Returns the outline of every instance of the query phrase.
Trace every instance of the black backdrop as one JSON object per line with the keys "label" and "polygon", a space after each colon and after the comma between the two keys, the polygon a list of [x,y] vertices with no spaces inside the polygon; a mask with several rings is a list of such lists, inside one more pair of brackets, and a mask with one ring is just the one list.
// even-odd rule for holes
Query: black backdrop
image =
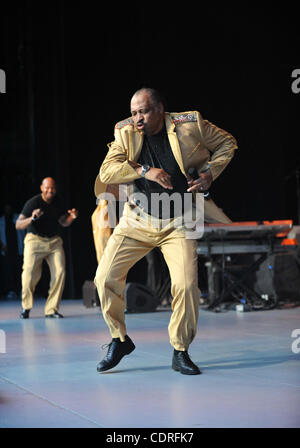
{"label": "black backdrop", "polygon": [[114,123],[129,116],[129,100],[134,91],[145,85],[157,88],[165,95],[169,111],[199,110],[205,118],[232,133],[238,141],[239,148],[234,159],[210,190],[215,200],[233,220],[292,219],[297,223],[297,208],[295,168],[300,164],[298,136],[300,94],[292,93],[292,71],[300,66],[300,61],[295,58],[300,47],[296,14],[291,10],[268,6],[227,8],[223,6],[209,6],[201,2],[174,2],[166,7],[162,2],[109,4],[87,1],[76,4],[65,1],[40,2],[36,1],[13,1],[1,6],[0,68],[6,72],[6,94],[0,94],[1,206],[9,202],[18,213],[27,199],[38,193],[41,179],[46,176],[54,177],[67,207],[77,207],[81,217],[64,234],[68,265],[68,279],[65,297],[80,297],[83,282],[94,277],[96,262],[90,219],[96,205],[93,190],[94,181],[113,135]]}

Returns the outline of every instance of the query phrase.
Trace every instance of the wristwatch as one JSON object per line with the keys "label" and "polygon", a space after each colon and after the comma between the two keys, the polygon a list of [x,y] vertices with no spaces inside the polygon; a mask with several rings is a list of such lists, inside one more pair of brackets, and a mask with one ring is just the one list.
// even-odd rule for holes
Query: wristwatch
{"label": "wristwatch", "polygon": [[142,165],[141,176],[144,177],[145,177],[145,174],[150,170],[150,166],[148,165]]}
{"label": "wristwatch", "polygon": [[200,173],[205,173],[206,172],[210,169],[210,165],[208,164],[202,169],[201,169]]}

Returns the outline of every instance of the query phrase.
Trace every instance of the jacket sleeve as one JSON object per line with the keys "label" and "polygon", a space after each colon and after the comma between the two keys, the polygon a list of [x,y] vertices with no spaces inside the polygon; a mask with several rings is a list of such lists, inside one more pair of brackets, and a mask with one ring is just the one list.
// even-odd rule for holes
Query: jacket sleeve
{"label": "jacket sleeve", "polygon": [[131,182],[141,177],[136,173],[134,168],[130,165],[128,157],[128,150],[125,138],[122,135],[119,129],[115,128],[115,140],[108,145],[109,150],[100,168],[100,173],[99,173],[101,182],[108,184],[112,184],[127,183]]}
{"label": "jacket sleeve", "polygon": [[200,116],[199,123],[200,131],[205,147],[209,150],[211,154],[211,158],[208,164],[209,164],[213,179],[214,180],[218,177],[228,164],[234,155],[235,151],[238,147],[235,138],[229,133],[219,128],[213,124],[206,120],[203,120]]}

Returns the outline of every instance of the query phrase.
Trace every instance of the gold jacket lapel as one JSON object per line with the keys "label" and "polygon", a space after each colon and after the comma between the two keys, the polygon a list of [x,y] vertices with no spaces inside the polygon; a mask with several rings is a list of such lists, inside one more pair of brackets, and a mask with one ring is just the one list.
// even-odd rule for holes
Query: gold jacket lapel
{"label": "gold jacket lapel", "polygon": [[131,160],[135,162],[137,161],[141,152],[143,141],[143,133],[135,129],[131,130],[128,130],[128,156],[129,160]]}
{"label": "gold jacket lapel", "polygon": [[175,159],[177,162],[183,174],[186,176],[185,170],[184,168],[182,156],[178,138],[175,131],[175,125],[172,121],[168,113],[165,117],[166,128],[169,140]]}

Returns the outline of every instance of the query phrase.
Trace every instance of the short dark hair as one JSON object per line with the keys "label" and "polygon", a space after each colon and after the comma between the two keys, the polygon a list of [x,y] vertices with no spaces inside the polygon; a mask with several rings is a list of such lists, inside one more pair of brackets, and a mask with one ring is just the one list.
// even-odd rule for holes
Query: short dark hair
{"label": "short dark hair", "polygon": [[159,106],[159,104],[162,104],[165,110],[166,108],[166,103],[164,98],[162,94],[157,90],[153,88],[147,87],[143,87],[141,88],[135,92],[134,96],[141,93],[148,93],[155,107]]}

